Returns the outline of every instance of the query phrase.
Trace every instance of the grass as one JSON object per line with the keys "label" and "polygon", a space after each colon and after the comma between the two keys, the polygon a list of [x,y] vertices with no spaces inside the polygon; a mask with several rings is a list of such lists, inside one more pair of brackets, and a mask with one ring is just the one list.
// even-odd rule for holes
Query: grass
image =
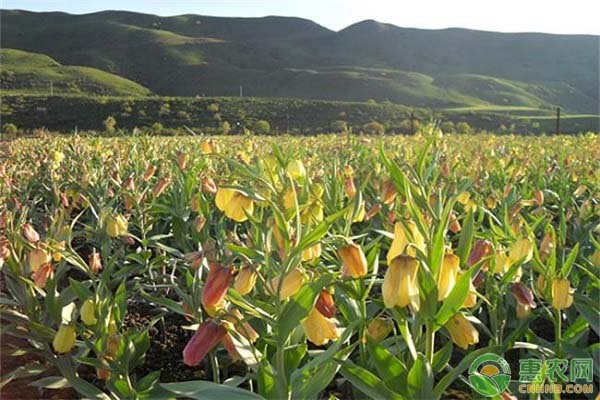
{"label": "grass", "polygon": [[4,94],[50,94],[52,85],[53,94],[77,94],[112,95],[123,96],[130,95],[143,96],[151,93],[148,89],[132,81],[110,73],[93,68],[82,66],[63,66],[48,56],[11,49],[0,49],[0,58],[2,65],[2,87]]}

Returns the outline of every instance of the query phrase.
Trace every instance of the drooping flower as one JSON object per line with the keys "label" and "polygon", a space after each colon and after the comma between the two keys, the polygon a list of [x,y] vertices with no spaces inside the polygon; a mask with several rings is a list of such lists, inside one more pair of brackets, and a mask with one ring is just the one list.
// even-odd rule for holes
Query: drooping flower
{"label": "drooping flower", "polygon": [[71,325],[61,324],[54,338],[53,342],[53,346],[54,350],[58,353],[66,353],[70,351],[74,347],[76,338],[75,326]]}
{"label": "drooping flower", "polygon": [[46,263],[36,270],[32,275],[35,285],[40,288],[44,288],[47,282],[52,276],[54,271],[54,266],[50,263]]}
{"label": "drooping flower", "polygon": [[367,269],[368,269],[366,257],[360,245],[353,243],[349,243],[337,251],[342,261],[342,276],[356,278],[361,277],[367,274]]}
{"label": "drooping flower", "polygon": [[[296,294],[300,290],[306,279],[306,274],[302,268],[295,268],[287,274],[281,284],[281,289],[279,295],[282,300],[286,299]],[[270,281],[269,286],[270,290],[274,293],[278,293],[279,288],[280,276],[276,276]]]}
{"label": "drooping flower", "polygon": [[513,244],[510,248],[508,258],[508,264],[511,266],[515,264],[516,262],[521,261],[522,263],[526,263],[532,259],[533,253],[533,244],[531,240],[527,238],[522,238],[513,243]]}
{"label": "drooping flower", "polygon": [[384,281],[382,287],[382,292],[384,303],[387,308],[392,308],[396,306],[404,307],[410,304],[415,310],[419,308],[419,289],[417,276],[419,261],[415,258],[410,256],[402,255],[393,259],[389,265],[384,277]]}
{"label": "drooping flower", "polygon": [[337,328],[335,319],[326,317],[319,312],[315,307],[301,323],[307,339],[317,346],[321,346],[328,343],[331,340],[335,340],[340,336]]}
{"label": "drooping flower", "polygon": [[232,269],[215,263],[211,265],[202,292],[202,305],[206,308],[213,307],[223,301],[230,283],[232,276]]}
{"label": "drooping flower", "polygon": [[402,222],[397,222],[394,227],[394,238],[387,255],[387,260],[388,264],[396,257],[405,253],[412,257],[416,257],[416,249],[423,251],[425,250],[425,240],[414,221],[406,221],[406,229]]}
{"label": "drooping flower", "polygon": [[452,341],[458,346],[466,350],[471,345],[473,345],[479,342],[479,335],[477,330],[465,316],[461,313],[458,313],[449,319],[445,326],[450,334]]}
{"label": "drooping flower", "polygon": [[235,278],[233,287],[235,291],[241,295],[245,295],[252,291],[256,282],[257,274],[255,270],[251,266],[246,265],[239,271]]}
{"label": "drooping flower", "polygon": [[572,288],[571,288],[569,280],[566,278],[555,278],[552,282],[552,305],[555,309],[560,310],[569,308],[573,302]]}
{"label": "drooping flower", "polygon": [[302,251],[302,261],[307,262],[309,262],[321,256],[322,248],[321,243],[318,243]]}
{"label": "drooping flower", "polygon": [[306,171],[304,165],[301,160],[293,160],[288,163],[286,170],[286,173],[290,178],[294,180],[303,179],[306,177]]}
{"label": "drooping flower", "polygon": [[[476,240],[470,253],[467,262],[467,267],[474,265],[480,261],[484,258],[490,255],[492,251],[492,244],[487,240]],[[482,267],[487,270],[487,265]]]}
{"label": "drooping flower", "polygon": [[80,314],[81,320],[88,326],[96,325],[97,321],[95,310],[95,305],[94,300],[90,298],[85,301],[81,307]]}
{"label": "drooping flower", "polygon": [[336,308],[332,294],[328,290],[322,289],[317,299],[315,306],[318,311],[326,317],[330,318],[334,317],[336,312]]}
{"label": "drooping flower", "polygon": [[370,338],[376,342],[380,342],[388,336],[392,332],[394,324],[392,320],[385,318],[378,317],[370,322],[367,327],[367,333]]}
{"label": "drooping flower", "polygon": [[88,264],[92,273],[97,274],[102,268],[102,263],[100,254],[97,252],[95,248],[94,248],[91,253],[88,257]]}
{"label": "drooping flower", "polygon": [[46,250],[39,248],[35,248],[30,250],[27,257],[29,266],[31,271],[35,272],[42,266],[46,264],[50,263],[51,259],[50,254]]}
{"label": "drooping flower", "polygon": [[127,234],[128,228],[128,222],[126,218],[120,214],[116,214],[118,215],[113,215],[109,217],[106,223],[106,231],[109,236],[113,238],[119,237]]}
{"label": "drooping flower", "polygon": [[452,253],[448,252],[444,255],[441,268],[438,274],[437,284],[438,292],[438,301],[444,300],[448,296],[452,290],[456,282],[457,276],[459,269],[460,258]]}
{"label": "drooping flower", "polygon": [[212,320],[201,323],[196,331],[183,350],[183,363],[189,366],[194,366],[200,363],[204,358],[223,338],[227,334],[227,330],[223,325]]}
{"label": "drooping flower", "polygon": [[237,222],[242,222],[248,219],[247,214],[252,215],[254,208],[254,204],[253,200],[237,190],[226,188],[218,188],[215,200],[215,204],[226,216]]}
{"label": "drooping flower", "polygon": [[34,228],[31,224],[27,223],[23,225],[22,232],[23,235],[26,240],[32,243],[36,243],[40,240],[40,236],[39,234]]}

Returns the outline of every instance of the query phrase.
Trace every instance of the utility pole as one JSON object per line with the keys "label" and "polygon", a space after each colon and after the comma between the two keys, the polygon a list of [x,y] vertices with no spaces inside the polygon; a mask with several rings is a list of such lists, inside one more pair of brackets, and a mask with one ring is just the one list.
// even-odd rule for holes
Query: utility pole
{"label": "utility pole", "polygon": [[239,97],[242,98],[243,96],[243,87],[241,84],[239,87]]}
{"label": "utility pole", "polygon": [[557,107],[556,114],[556,134],[558,135],[560,132],[560,107]]}
{"label": "utility pole", "polygon": [[50,80],[50,95],[53,96],[53,82],[54,81]]}

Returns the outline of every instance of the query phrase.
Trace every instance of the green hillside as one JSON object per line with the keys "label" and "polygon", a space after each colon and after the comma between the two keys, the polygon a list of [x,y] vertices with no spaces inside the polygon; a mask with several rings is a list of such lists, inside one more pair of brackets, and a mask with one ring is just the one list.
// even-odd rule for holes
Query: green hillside
{"label": "green hillside", "polygon": [[599,107],[599,48],[597,35],[555,35],[532,33],[509,34],[458,29],[434,30],[409,29],[371,21],[360,22],[338,32],[331,31],[311,21],[289,17],[231,18],[188,15],[164,17],[138,13],[110,11],[81,15],[3,10],[1,29],[3,46],[48,55],[63,64],[88,66],[123,76],[165,96],[237,96],[242,85],[244,95],[259,97],[279,97],[351,101],[384,100],[412,106],[437,108],[499,106],[528,107],[545,110],[559,105],[567,112],[596,114]]}
{"label": "green hillside", "polygon": [[109,95],[133,95],[142,96],[150,94],[149,90],[138,84],[122,77],[93,68],[80,66],[65,66],[45,55],[10,49],[0,49],[0,62],[2,69],[0,76],[0,87],[3,92],[17,94],[49,94],[51,90],[55,94],[86,94]]}

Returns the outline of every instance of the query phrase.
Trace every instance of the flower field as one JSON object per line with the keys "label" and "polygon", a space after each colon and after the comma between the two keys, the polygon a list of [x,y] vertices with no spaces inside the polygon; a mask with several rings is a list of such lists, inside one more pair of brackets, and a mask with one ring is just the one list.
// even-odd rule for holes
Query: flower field
{"label": "flower field", "polygon": [[[480,398],[488,383],[488,372],[469,373],[470,366],[481,354],[495,353],[508,361],[514,382],[495,393],[495,398],[523,397],[517,388],[523,359],[593,359],[593,393],[573,397],[545,394],[542,398],[595,398],[600,372],[600,139],[599,135],[521,137],[486,135],[445,135],[433,128],[417,136],[375,137],[328,135],[312,137],[264,137],[242,136],[167,138],[140,137],[120,138],[66,137],[20,139],[6,144],[0,159],[0,275],[3,361],[9,359],[17,368],[2,371],[2,387],[26,380],[30,391],[46,398],[59,389],[73,397],[112,399],[258,399],[397,399]],[[533,372],[532,383],[554,382],[546,368]]]}

